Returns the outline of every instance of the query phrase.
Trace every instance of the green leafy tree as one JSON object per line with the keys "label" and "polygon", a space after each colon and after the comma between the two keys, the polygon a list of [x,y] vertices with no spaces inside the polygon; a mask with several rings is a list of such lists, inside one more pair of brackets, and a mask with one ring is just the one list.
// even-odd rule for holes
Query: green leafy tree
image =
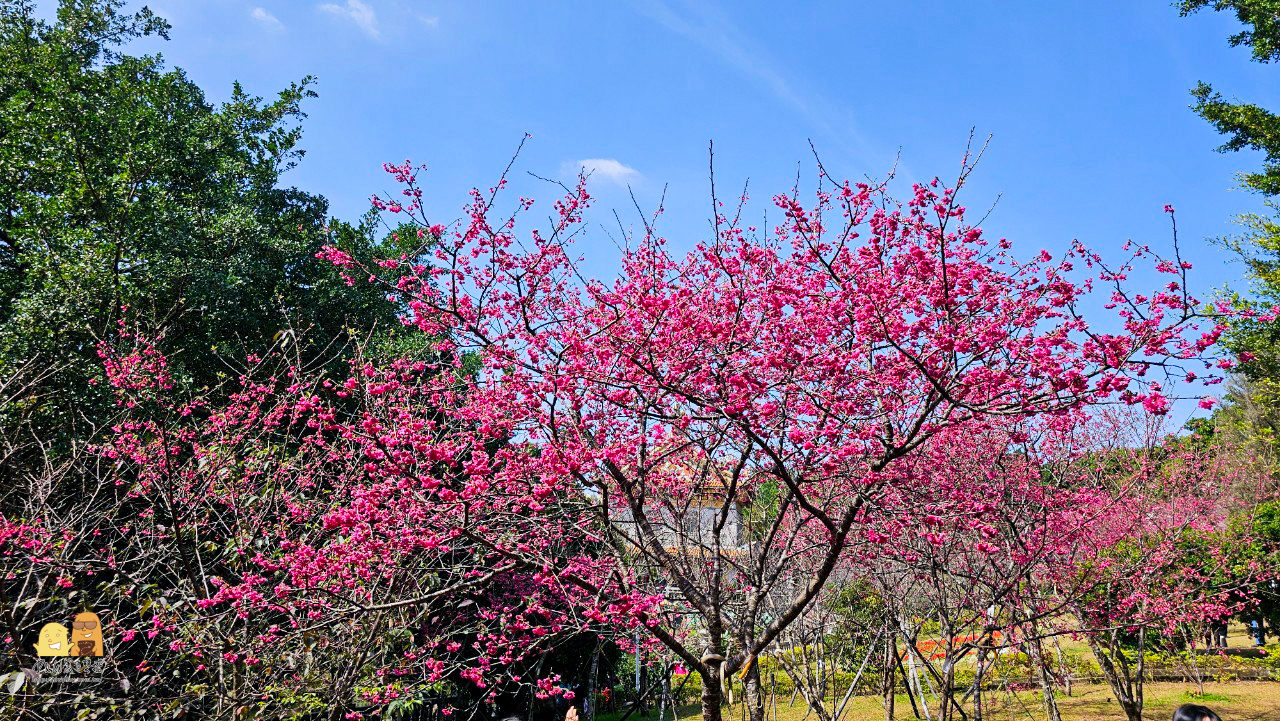
{"label": "green leafy tree", "polygon": [[[1243,231],[1237,236],[1221,239],[1220,243],[1243,260],[1250,283],[1249,292],[1236,291],[1230,299],[1237,308],[1263,310],[1280,303],[1280,205],[1275,196],[1280,195],[1280,115],[1253,103],[1228,101],[1210,85],[1201,81],[1192,91],[1194,110],[1228,139],[1218,150],[1225,152],[1251,149],[1264,154],[1261,169],[1241,174],[1242,185],[1266,196],[1267,212],[1244,214],[1239,219]],[[1249,451],[1254,457],[1276,468],[1280,458],[1280,437],[1276,433],[1280,416],[1280,322],[1240,316],[1233,319],[1225,343],[1238,359],[1240,375],[1233,380],[1224,405],[1213,418],[1223,442]],[[1268,64],[1280,58],[1280,0],[1180,0],[1176,4],[1183,17],[1204,9],[1232,12],[1244,28],[1227,39],[1231,46],[1248,48],[1254,61]]]}
{"label": "green leafy tree", "polygon": [[1250,597],[1250,602],[1243,615],[1247,619],[1258,619],[1265,623],[1270,633],[1280,633],[1280,572],[1275,571],[1280,567],[1280,500],[1271,500],[1256,507],[1251,514],[1237,518],[1233,527],[1244,526],[1244,532],[1239,534],[1247,539],[1247,545],[1243,545],[1238,554],[1240,566],[1246,567],[1250,565],[1269,570],[1268,575],[1259,582]]}
{"label": "green leafy tree", "polygon": [[146,8],[126,13],[122,0],[63,0],[53,23],[37,20],[30,0],[0,0],[0,379],[0,438],[3,442],[0,485],[11,485],[24,474],[75,455],[110,418],[110,400],[101,389],[97,345],[114,337],[123,318],[160,339],[180,381],[194,389],[217,386],[223,378],[236,376],[235,361],[277,342],[307,361],[329,354],[349,335],[366,336],[372,326],[395,327],[394,309],[379,290],[363,282],[349,284],[330,262],[314,257],[324,243],[334,243],[359,258],[368,258],[376,246],[372,225],[326,224],[326,199],[280,183],[281,175],[301,160],[301,103],[315,94],[308,76],[265,103],[236,84],[229,100],[216,108],[180,69],[166,69],[160,56],[129,56],[118,50],[128,41],[149,34],[167,38],[168,24]]}
{"label": "green leafy tree", "polygon": [[[1227,101],[1207,83],[1201,82],[1191,91],[1195,101],[1193,109],[1229,138],[1220,150],[1235,151],[1247,148],[1262,151],[1267,156],[1261,172],[1244,174],[1244,184],[1269,196],[1280,194],[1280,116],[1258,105]],[[1255,61],[1267,64],[1280,58],[1280,0],[1179,0],[1178,6],[1183,17],[1205,8],[1233,12],[1246,29],[1229,37],[1230,46],[1248,46]]]}

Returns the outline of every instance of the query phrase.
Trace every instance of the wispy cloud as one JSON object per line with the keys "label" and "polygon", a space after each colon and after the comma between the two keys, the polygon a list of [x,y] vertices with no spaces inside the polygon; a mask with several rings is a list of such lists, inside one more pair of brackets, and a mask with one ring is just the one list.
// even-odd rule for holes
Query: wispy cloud
{"label": "wispy cloud", "polygon": [[853,112],[846,104],[833,102],[816,89],[794,79],[762,48],[768,45],[743,32],[730,14],[722,11],[712,3],[683,0],[641,0],[639,7],[641,12],[671,32],[699,45],[739,73],[753,79],[770,92],[782,105],[790,108],[829,141],[843,147],[845,154],[860,160],[865,165],[892,159],[892,155],[872,146],[858,130]]}
{"label": "wispy cloud", "polygon": [[420,22],[426,27],[432,29],[437,29],[440,24],[440,18],[436,16],[430,16],[419,14],[416,16]]}
{"label": "wispy cloud", "polygon": [[580,168],[593,178],[624,186],[631,182],[639,180],[642,176],[638,171],[614,159],[606,158],[592,158],[581,160],[572,164],[566,164],[566,170],[571,173],[577,173]]}
{"label": "wispy cloud", "polygon": [[366,35],[375,40],[381,40],[382,38],[376,15],[372,7],[359,0],[346,0],[345,6],[332,3],[327,3],[317,6],[321,11],[350,20],[356,24]]}
{"label": "wispy cloud", "polygon": [[781,100],[803,114],[810,115],[813,110],[800,93],[796,92],[783,74],[775,68],[771,62],[759,52],[759,46],[743,40],[731,18],[706,4],[684,3],[684,12],[680,12],[661,0],[651,0],[641,5],[642,11],[671,31],[703,46],[740,72],[761,82]]}
{"label": "wispy cloud", "polygon": [[271,13],[260,7],[255,7],[250,13],[251,18],[269,30],[276,31],[280,31],[284,29],[284,25]]}

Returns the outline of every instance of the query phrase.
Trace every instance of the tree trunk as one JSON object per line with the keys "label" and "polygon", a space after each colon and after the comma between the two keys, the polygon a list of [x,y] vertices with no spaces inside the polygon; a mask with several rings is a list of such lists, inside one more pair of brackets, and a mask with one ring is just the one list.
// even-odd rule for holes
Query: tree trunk
{"label": "tree trunk", "polygon": [[722,721],[722,712],[721,705],[722,697],[721,686],[722,682],[720,674],[721,666],[715,661],[706,664],[708,670],[700,673],[703,683],[701,699],[702,705],[702,715],[703,721]]}
{"label": "tree trunk", "polygon": [[1135,702],[1131,700],[1121,704],[1122,707],[1125,712],[1127,721],[1143,721],[1142,712],[1142,706],[1141,702]]}
{"label": "tree trunk", "polygon": [[1199,696],[1205,695],[1203,674],[1199,668],[1198,655],[1194,646],[1194,634],[1188,629],[1184,627],[1184,636],[1187,642],[1187,649],[1185,655],[1187,659],[1187,666],[1190,676],[1190,680],[1194,682],[1197,686],[1197,692]]}
{"label": "tree trunk", "polygon": [[[909,650],[906,655],[907,669],[905,675],[909,681],[909,694],[919,697],[919,707],[923,712],[923,717],[925,721],[932,721],[929,708],[929,702],[925,694],[924,685],[916,668],[914,656]],[[912,643],[909,639],[907,643]]]}
{"label": "tree trunk", "polygon": [[1053,640],[1054,642],[1055,652],[1058,663],[1059,675],[1063,679],[1065,692],[1068,697],[1072,696],[1073,690],[1072,686],[1073,682],[1072,670],[1068,666],[1057,637],[1055,636]]}
{"label": "tree trunk", "polygon": [[598,642],[591,661],[587,688],[586,697],[583,702],[584,715],[587,721],[594,721],[596,707],[595,700],[595,690],[596,678],[598,670],[598,664],[601,648],[601,642]]}
{"label": "tree trunk", "polygon": [[[662,680],[661,695],[658,702],[659,708],[658,721],[664,721],[665,717],[665,712],[667,705],[670,700],[670,689],[671,667],[669,665],[664,668]],[[672,703],[673,710],[674,715],[674,703]]]}
{"label": "tree trunk", "polygon": [[895,637],[891,632],[885,642],[882,676],[882,690],[885,713],[885,721],[894,721],[895,711],[895,697],[896,665],[894,661],[896,657],[896,644]]}
{"label": "tree trunk", "polygon": [[1144,705],[1144,687],[1145,661],[1145,642],[1146,628],[1142,626],[1139,630],[1136,675],[1136,682],[1133,686],[1134,712],[1125,711],[1129,716],[1130,721],[1142,721],[1142,712]]}
{"label": "tree trunk", "polygon": [[1142,721],[1143,698],[1142,687],[1143,662],[1141,648],[1141,643],[1144,639],[1144,634],[1140,632],[1137,671],[1137,675],[1131,674],[1128,660],[1120,647],[1116,632],[1112,632],[1112,637],[1106,649],[1093,635],[1085,635],[1088,643],[1112,691],[1125,714],[1128,721]]}
{"label": "tree trunk", "polygon": [[[898,656],[895,651],[895,657],[894,661],[897,669],[901,676],[905,693],[911,705],[913,714],[917,720],[923,718],[915,699],[915,694],[912,687],[910,678],[906,670],[903,666],[902,657]],[[909,653],[903,655],[909,656]]]}
{"label": "tree trunk", "polygon": [[[1044,654],[1042,639],[1036,637],[1029,644],[1029,649],[1032,653],[1032,661],[1037,669],[1048,721],[1062,721],[1060,710],[1056,702],[1054,687],[1054,681]],[[1033,625],[1033,634],[1037,633]]]}
{"label": "tree trunk", "polygon": [[815,636],[815,647],[817,663],[817,697],[821,705],[824,702],[827,695],[827,674],[826,653],[824,645],[820,636]]}
{"label": "tree trunk", "polygon": [[778,697],[776,675],[776,670],[773,671],[771,671],[771,684],[772,688],[770,696],[773,713],[773,721],[778,721],[777,701]]}
{"label": "tree trunk", "polygon": [[982,689],[983,679],[986,668],[985,664],[987,649],[984,647],[978,649],[975,665],[975,677],[973,690],[974,696],[974,712],[973,717],[974,721],[982,721],[983,715],[983,706]]}
{"label": "tree trunk", "polygon": [[[938,716],[940,721],[951,721],[952,715],[952,708],[955,703],[955,690],[953,685],[954,677],[954,662],[948,657],[944,662],[944,670],[939,689],[941,697]],[[947,637],[954,638],[954,634]],[[951,633],[949,629],[944,632]]]}
{"label": "tree trunk", "polygon": [[750,660],[751,665],[744,678],[744,699],[746,703],[750,721],[765,721],[765,708],[760,675],[760,664],[755,660]]}

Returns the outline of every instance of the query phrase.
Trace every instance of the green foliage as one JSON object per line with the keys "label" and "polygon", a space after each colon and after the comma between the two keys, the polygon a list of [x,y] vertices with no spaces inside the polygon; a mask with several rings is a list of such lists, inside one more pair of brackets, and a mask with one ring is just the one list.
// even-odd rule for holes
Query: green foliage
{"label": "green foliage", "polygon": [[1181,699],[1186,702],[1197,703],[1215,702],[1226,703],[1235,701],[1234,697],[1226,695],[1207,692],[1202,694],[1198,694],[1190,691],[1182,694]]}
{"label": "green foliage", "polygon": [[1064,655],[1063,660],[1066,671],[1075,677],[1086,678],[1093,678],[1100,677],[1102,673],[1101,668],[1096,659],[1090,654],[1068,654]]}
{"label": "green foliage", "polygon": [[1265,108],[1249,103],[1233,103],[1226,100],[1206,83],[1201,82],[1191,91],[1194,99],[1193,109],[1216,128],[1219,133],[1229,136],[1229,140],[1218,148],[1224,152],[1246,149],[1258,150],[1266,154],[1262,171],[1243,174],[1244,185],[1270,196],[1280,194],[1280,117]]}
{"label": "green foliage", "polygon": [[1273,500],[1259,505],[1254,511],[1252,518],[1252,530],[1258,538],[1280,545],[1280,501]]}
{"label": "green foliage", "polygon": [[[1244,361],[1240,367],[1249,379],[1247,391],[1257,397],[1243,400],[1237,392],[1232,402],[1247,401],[1248,413],[1229,408],[1219,413],[1233,439],[1243,439],[1247,445],[1264,452],[1272,463],[1277,459],[1277,427],[1280,392],[1280,323],[1235,319],[1226,340],[1229,348]],[[1241,175],[1244,186],[1269,196],[1280,195],[1280,115],[1256,104],[1230,102],[1203,81],[1192,90],[1193,109],[1228,139],[1218,150],[1226,152],[1252,148],[1265,154],[1262,170]],[[1245,232],[1220,242],[1244,261],[1252,284],[1253,301],[1238,295],[1232,299],[1237,307],[1268,306],[1280,300],[1280,207],[1268,199],[1269,214],[1246,214],[1239,219]],[[1227,38],[1230,45],[1249,47],[1254,61],[1268,63],[1280,57],[1280,0],[1182,0],[1177,4],[1183,17],[1206,8],[1218,11],[1231,11],[1246,29]]]}
{"label": "green foliage", "polygon": [[[1261,323],[1238,319],[1233,322],[1227,338],[1228,347],[1244,361],[1240,367],[1251,381],[1249,391],[1259,394],[1246,418],[1239,412],[1227,412],[1226,421],[1237,437],[1242,437],[1251,445],[1263,449],[1273,462],[1276,458],[1275,413],[1280,392],[1280,355],[1275,351],[1280,341],[1280,322]],[[1225,152],[1252,149],[1265,154],[1262,169],[1241,175],[1244,186],[1268,196],[1280,195],[1280,116],[1256,104],[1230,102],[1203,81],[1192,90],[1193,109],[1228,139],[1218,150]],[[1248,214],[1239,218],[1245,232],[1220,242],[1244,260],[1257,302],[1238,296],[1233,299],[1237,307],[1268,306],[1280,299],[1280,207],[1268,200],[1268,215]],[[1184,17],[1203,9],[1232,12],[1246,29],[1227,38],[1230,45],[1249,47],[1254,61],[1268,63],[1280,57],[1280,0],[1181,0],[1177,6]]]}
{"label": "green foliage", "polygon": [[[300,161],[302,106],[314,93],[308,76],[266,101],[235,85],[227,102],[214,106],[180,69],[167,68],[159,56],[130,56],[121,51],[128,42],[145,35],[167,37],[168,25],[148,9],[127,13],[122,0],[62,0],[55,21],[40,21],[29,0],[0,0],[0,515],[8,519],[36,516],[65,519],[70,532],[89,514],[117,507],[123,519],[135,511],[124,497],[128,482],[90,449],[109,432],[117,412],[97,355],[99,344],[120,342],[123,330],[138,330],[157,340],[176,382],[175,396],[201,396],[217,404],[222,390],[234,387],[248,355],[277,350],[283,363],[302,365],[311,376],[321,364],[342,364],[355,346],[399,354],[396,307],[362,277],[349,279],[317,252],[330,243],[362,262],[400,247],[379,239],[372,216],[357,226],[327,220],[326,199],[280,183],[282,175]],[[148,571],[142,584],[125,585],[116,573],[98,572],[92,588],[60,589],[51,578],[12,564],[0,592],[5,600],[3,634],[15,636],[90,599],[141,618],[187,593]],[[75,692],[94,695],[117,718],[170,713],[122,687],[97,686]],[[214,695],[187,683],[188,675],[147,670],[129,676],[154,697],[202,699]],[[276,706],[310,710],[321,688],[275,699]],[[141,646],[123,644],[112,651],[122,667],[141,663]],[[205,537],[206,551],[215,556],[223,539]]]}
{"label": "green foliage", "polygon": [[[1240,524],[1248,526],[1249,544],[1239,552],[1240,563],[1255,563],[1262,567],[1273,569],[1280,568],[1280,501],[1272,500],[1259,505],[1249,515],[1238,520]],[[1280,631],[1280,583],[1273,579],[1269,579],[1258,585],[1255,591],[1249,611],[1263,618],[1273,634]],[[1280,669],[1280,655],[1275,655],[1276,668]]]}
{"label": "green foliage", "polygon": [[[302,101],[315,95],[309,76],[265,102],[235,84],[229,101],[215,108],[180,69],[167,69],[159,56],[128,57],[116,49],[133,38],[151,34],[167,37],[168,25],[146,8],[132,14],[122,11],[123,0],[64,0],[52,25],[36,19],[30,1],[0,0],[0,378],[10,379],[0,412],[0,432],[4,438],[37,437],[47,444],[40,452],[46,460],[67,457],[105,424],[111,409],[96,355],[96,344],[116,338],[122,317],[160,339],[178,380],[192,389],[215,386],[238,371],[227,363],[277,342],[304,362],[333,354],[332,341],[365,336],[372,325],[395,326],[394,311],[378,289],[361,282],[350,286],[329,262],[315,257],[322,244],[333,243],[366,260],[376,246],[370,228],[326,223],[327,203],[322,197],[279,185],[280,176],[300,160]],[[15,472],[37,460],[19,456],[2,465]]]}
{"label": "green foliage", "polygon": [[1260,672],[1273,678],[1280,676],[1280,654],[1273,653],[1257,657],[1225,654],[1206,654],[1183,650],[1179,651],[1149,652],[1144,655],[1144,661],[1149,671],[1154,674],[1175,673],[1188,668],[1194,663],[1204,675],[1224,681],[1253,678]]}
{"label": "green foliage", "polygon": [[[1236,405],[1245,400],[1244,395],[1252,396],[1253,406],[1248,418],[1229,419],[1238,423],[1242,421],[1273,437],[1276,418],[1264,418],[1266,411],[1275,408],[1280,397],[1280,352],[1280,323],[1238,318],[1232,321],[1230,332],[1226,338],[1229,349],[1242,361],[1240,369],[1249,381],[1243,385],[1238,384],[1232,390],[1230,399]],[[1266,202],[1270,215],[1247,213],[1238,219],[1245,231],[1239,235],[1220,239],[1219,243],[1243,260],[1250,282],[1249,297],[1237,293],[1231,300],[1236,308],[1262,310],[1280,302],[1280,216],[1280,203],[1269,198]]]}
{"label": "green foliage", "polygon": [[1180,0],[1178,6],[1182,15],[1186,16],[1207,7],[1217,11],[1228,10],[1234,12],[1238,20],[1249,28],[1229,37],[1229,44],[1234,47],[1244,45],[1251,49],[1254,61],[1267,63],[1280,58],[1280,0]]}
{"label": "green foliage", "polygon": [[840,586],[826,601],[827,608],[834,613],[833,632],[826,637],[825,643],[835,659],[843,665],[848,666],[860,661],[866,651],[866,646],[873,641],[873,629],[879,629],[882,620],[890,610],[871,582],[863,580]]}
{"label": "green foliage", "polygon": [[1030,658],[1026,653],[1020,652],[1006,653],[997,654],[991,661],[987,674],[993,678],[1020,678],[1030,676],[1033,669]]}
{"label": "green foliage", "polygon": [[[1201,82],[1191,91],[1195,101],[1193,108],[1222,134],[1230,137],[1220,149],[1225,152],[1249,148],[1262,151],[1266,158],[1262,172],[1245,174],[1244,179],[1246,186],[1270,195],[1280,194],[1280,116],[1254,104],[1228,102],[1208,84]],[[1250,47],[1254,61],[1268,63],[1280,57],[1280,0],[1181,0],[1178,5],[1183,17],[1207,7],[1217,11],[1231,11],[1247,29],[1228,37],[1229,45]]]}
{"label": "green foliage", "polygon": [[[702,688],[702,679],[695,671],[688,674],[673,674],[670,682],[673,698],[678,705],[692,705],[700,703]],[[780,674],[779,683],[781,684],[782,679]]]}
{"label": "green foliage", "polygon": [[781,511],[781,492],[778,482],[773,479],[769,479],[760,485],[755,491],[751,502],[745,509],[742,516],[742,521],[750,536],[757,540],[761,540],[765,537]]}
{"label": "green foliage", "polygon": [[[838,668],[833,671],[829,666],[825,671],[828,680],[827,687],[828,700],[842,697],[852,683],[857,679],[856,695],[876,694],[880,692],[881,674],[877,660],[873,658],[862,671],[861,677],[858,677],[858,667]],[[762,689],[767,693],[774,693],[774,688],[779,696],[789,697],[796,692],[796,684],[779,660],[772,655],[759,658]],[[789,651],[781,651],[776,654],[784,657]],[[698,680],[695,674],[691,683]],[[673,680],[673,691],[677,683]],[[817,670],[811,667],[810,673]]]}

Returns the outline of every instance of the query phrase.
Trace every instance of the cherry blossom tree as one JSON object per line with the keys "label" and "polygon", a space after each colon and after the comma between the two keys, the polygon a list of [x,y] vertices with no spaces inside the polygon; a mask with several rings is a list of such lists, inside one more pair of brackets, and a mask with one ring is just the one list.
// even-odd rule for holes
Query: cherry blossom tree
{"label": "cherry blossom tree", "polygon": [[1271,577],[1271,570],[1256,565],[1227,575],[1216,570],[1229,567],[1232,540],[1226,533],[1231,499],[1224,489],[1249,484],[1252,469],[1227,448],[1168,436],[1160,419],[1147,418],[1127,430],[1110,421],[1107,441],[1085,458],[1073,483],[1100,493],[1087,512],[1092,518],[1085,533],[1056,557],[1047,558],[1040,575],[1058,602],[1073,612],[1068,628],[1084,637],[1123,711],[1131,721],[1142,719],[1145,653],[1157,640],[1183,641],[1182,628],[1228,617],[1242,607],[1249,589]]}
{"label": "cherry blossom tree", "polygon": [[[1116,267],[1078,245],[1056,263],[1047,252],[1025,262],[966,222],[956,194],[971,169],[967,164],[955,189],[925,183],[899,204],[880,186],[836,182],[819,167],[819,193],[808,207],[794,193],[773,198],[784,220],[763,230],[741,223],[745,197],[732,213],[714,196],[713,237],[679,258],[646,219],[644,232],[628,238],[618,278],[609,283],[579,278],[568,251],[590,201],[584,178],[556,204],[550,229],[521,234],[516,223],[533,202],[522,199],[508,216],[494,210],[505,180],[486,193],[474,192],[464,220],[451,229],[420,218],[423,236],[435,244],[433,264],[387,259],[379,269],[360,268],[335,249],[329,258],[358,278],[384,278],[411,324],[441,340],[441,351],[476,353],[482,367],[457,415],[492,438],[516,438],[537,452],[503,449],[480,470],[487,486],[528,486],[527,509],[536,514],[556,494],[580,496],[590,531],[611,551],[611,562],[563,574],[566,581],[597,597],[634,599],[624,606],[602,606],[601,621],[630,616],[703,679],[703,718],[719,720],[722,678],[749,666],[812,603],[843,556],[860,542],[893,543],[879,527],[889,499],[938,482],[908,461],[934,443],[957,443],[992,419],[1046,417],[1062,426],[1074,422],[1073,410],[1109,399],[1166,411],[1168,382],[1201,357],[1222,329],[1197,326],[1198,303],[1186,293],[1185,262],[1159,260],[1143,247]],[[475,536],[504,556],[533,567],[558,567],[556,546]],[[1094,330],[1077,311],[1097,281],[1109,286],[1116,333]],[[751,539],[726,537],[739,513],[766,489],[775,490],[767,521]],[[387,166],[404,185],[404,197],[374,200],[391,213],[422,214],[415,168]],[[1147,261],[1173,279],[1151,295],[1127,292],[1127,276],[1138,263]],[[812,571],[781,588],[782,569],[799,565]],[[697,532],[673,533],[696,505],[698,512]],[[1072,280],[1077,264],[1097,278]]]}
{"label": "cherry blossom tree", "polygon": [[[123,328],[120,341],[99,349],[122,412],[111,442],[96,450],[103,462],[102,481],[76,510],[74,531],[51,518],[6,519],[0,537],[8,580],[28,573],[16,606],[48,610],[59,596],[91,596],[110,640],[113,685],[88,690],[86,702],[124,717],[206,715],[217,718],[286,717],[322,708],[336,718],[442,695],[453,686],[455,711],[477,712],[499,694],[525,689],[543,698],[562,693],[552,672],[521,679],[521,668],[539,668],[538,657],[577,633],[627,628],[624,622],[603,629],[571,611],[592,605],[553,574],[522,566],[472,539],[475,534],[558,544],[562,558],[592,565],[592,543],[577,532],[569,498],[531,519],[507,504],[527,493],[486,493],[458,476],[474,449],[482,460],[491,452],[441,410],[464,388],[448,357],[395,361],[382,366],[360,357],[337,379],[280,348],[264,358],[248,358],[229,402],[212,405],[176,392],[166,359],[150,340]],[[38,717],[74,693],[27,684],[16,701]]]}
{"label": "cherry blossom tree", "polygon": [[[505,179],[487,193],[474,191],[463,222],[447,227],[424,217],[414,167],[389,165],[405,195],[374,200],[389,215],[416,217],[421,250],[367,268],[333,246],[321,252],[354,283],[383,283],[409,324],[430,339],[430,354],[383,364],[357,358],[345,375],[305,367],[286,353],[247,360],[239,389],[226,404],[177,397],[163,356],[143,337],[125,334],[101,351],[123,415],[102,457],[111,465],[70,539],[51,519],[5,519],[3,553],[75,588],[107,582],[117,595],[103,621],[121,640],[122,675],[155,696],[143,713],[282,714],[322,706],[337,716],[377,710],[450,684],[488,697],[519,683],[544,696],[561,693],[553,677],[516,671],[559,640],[588,631],[659,647],[701,676],[704,719],[719,721],[724,679],[743,672],[754,721],[760,721],[758,658],[811,608],[840,564],[906,555],[965,535],[975,564],[1008,562],[982,529],[1017,507],[1000,492],[1011,479],[979,471],[1027,440],[1027,423],[1063,434],[1088,417],[1079,410],[1109,401],[1167,410],[1170,382],[1203,361],[1221,328],[1201,321],[1180,260],[1162,261],[1140,246],[1114,267],[1079,245],[1055,262],[1046,252],[1026,261],[966,222],[955,188],[922,183],[900,204],[880,185],[835,182],[819,165],[817,196],[806,206],[795,191],[772,199],[783,219],[773,228],[751,228],[714,196],[713,236],[683,256],[673,253],[650,221],[626,243],[616,280],[583,280],[568,252],[590,202],[584,177],[555,204],[549,228],[517,228],[534,202],[522,199],[510,215],[496,211]],[[1130,293],[1128,274],[1145,262],[1171,278],[1153,294]],[[1104,333],[1080,315],[1096,284],[1115,314]]]}

